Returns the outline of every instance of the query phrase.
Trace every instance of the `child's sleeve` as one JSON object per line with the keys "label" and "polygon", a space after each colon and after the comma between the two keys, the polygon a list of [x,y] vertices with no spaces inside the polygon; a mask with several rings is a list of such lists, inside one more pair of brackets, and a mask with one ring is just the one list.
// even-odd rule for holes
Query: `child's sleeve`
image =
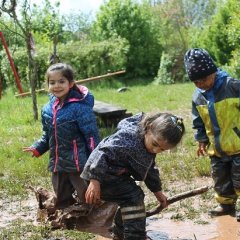
{"label": "child's sleeve", "polygon": [[42,137],[31,146],[34,150],[34,154],[37,158],[38,157],[42,155],[49,150],[49,140],[48,131],[46,126],[43,120],[43,116],[42,118],[42,120],[43,132]]}
{"label": "child's sleeve", "polygon": [[195,137],[196,141],[201,142],[208,142],[209,140],[207,136],[205,126],[201,117],[200,116],[198,111],[194,102],[192,102],[192,112],[193,126],[192,128],[197,130]]}
{"label": "child's sleeve", "polygon": [[94,179],[100,181],[98,182],[102,182],[105,178],[106,176],[106,172],[108,168],[108,165],[107,160],[109,156],[103,151],[96,148],[91,154],[85,166],[83,172],[82,170],[81,176],[82,178],[89,181],[89,180]]}
{"label": "child's sleeve", "polygon": [[162,190],[162,186],[160,176],[159,171],[155,165],[155,161],[150,168],[148,172],[147,176],[144,182],[145,182],[146,185],[151,192],[157,192]]}

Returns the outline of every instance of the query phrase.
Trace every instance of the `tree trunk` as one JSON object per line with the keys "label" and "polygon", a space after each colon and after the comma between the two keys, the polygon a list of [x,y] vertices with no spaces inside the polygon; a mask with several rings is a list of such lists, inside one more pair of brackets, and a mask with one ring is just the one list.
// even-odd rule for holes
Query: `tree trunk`
{"label": "tree trunk", "polygon": [[36,85],[37,81],[36,76],[37,76],[36,71],[36,63],[32,55],[32,49],[30,44],[29,43],[30,39],[29,37],[27,46],[28,60],[28,78],[30,81],[31,95],[32,99],[33,109],[34,119],[37,120],[38,120],[38,109],[37,104],[36,89]]}

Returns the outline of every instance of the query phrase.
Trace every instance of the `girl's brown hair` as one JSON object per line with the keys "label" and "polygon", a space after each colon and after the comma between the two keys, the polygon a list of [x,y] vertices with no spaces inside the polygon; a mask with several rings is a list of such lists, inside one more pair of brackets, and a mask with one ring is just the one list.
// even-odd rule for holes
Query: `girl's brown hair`
{"label": "girl's brown hair", "polygon": [[149,131],[151,131],[154,136],[158,139],[160,139],[169,142],[167,143],[173,146],[173,147],[177,145],[181,140],[185,132],[185,127],[183,123],[183,119],[172,114],[168,113],[150,113],[145,115],[140,123],[141,129],[141,134],[144,135]]}

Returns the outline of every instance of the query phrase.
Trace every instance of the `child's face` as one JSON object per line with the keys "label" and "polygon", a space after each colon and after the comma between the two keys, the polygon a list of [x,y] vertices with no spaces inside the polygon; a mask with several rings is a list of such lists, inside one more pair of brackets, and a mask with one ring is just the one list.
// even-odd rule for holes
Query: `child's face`
{"label": "child's face", "polygon": [[62,76],[61,72],[55,71],[53,71],[53,72],[49,74],[48,80],[48,84],[49,92],[53,94],[55,96],[61,100],[63,100],[66,96],[68,93],[70,88],[73,87],[74,83],[75,82],[71,82],[71,83],[63,76]]}
{"label": "child's face", "polygon": [[203,90],[208,90],[212,88],[214,84],[215,80],[215,77],[212,75],[210,75],[205,78],[197,80],[193,82],[195,85],[197,87]]}
{"label": "child's face", "polygon": [[173,146],[168,143],[164,140],[161,140],[157,139],[151,131],[147,131],[147,132],[144,137],[144,140],[145,146],[148,152],[157,154],[161,152],[172,148]]}

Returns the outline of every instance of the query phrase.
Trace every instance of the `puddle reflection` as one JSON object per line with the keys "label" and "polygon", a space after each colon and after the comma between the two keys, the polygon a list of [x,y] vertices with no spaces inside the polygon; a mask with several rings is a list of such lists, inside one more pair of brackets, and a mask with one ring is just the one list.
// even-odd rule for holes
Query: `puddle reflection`
{"label": "puddle reflection", "polygon": [[[148,221],[147,230],[151,230],[151,232],[160,231],[168,235],[168,239],[200,240],[240,240],[240,222],[237,222],[235,218],[231,216],[222,216],[215,218],[209,218],[206,224],[198,224],[191,221],[185,221],[177,222],[170,219],[151,219],[151,217]],[[156,240],[160,238],[152,238]]]}

